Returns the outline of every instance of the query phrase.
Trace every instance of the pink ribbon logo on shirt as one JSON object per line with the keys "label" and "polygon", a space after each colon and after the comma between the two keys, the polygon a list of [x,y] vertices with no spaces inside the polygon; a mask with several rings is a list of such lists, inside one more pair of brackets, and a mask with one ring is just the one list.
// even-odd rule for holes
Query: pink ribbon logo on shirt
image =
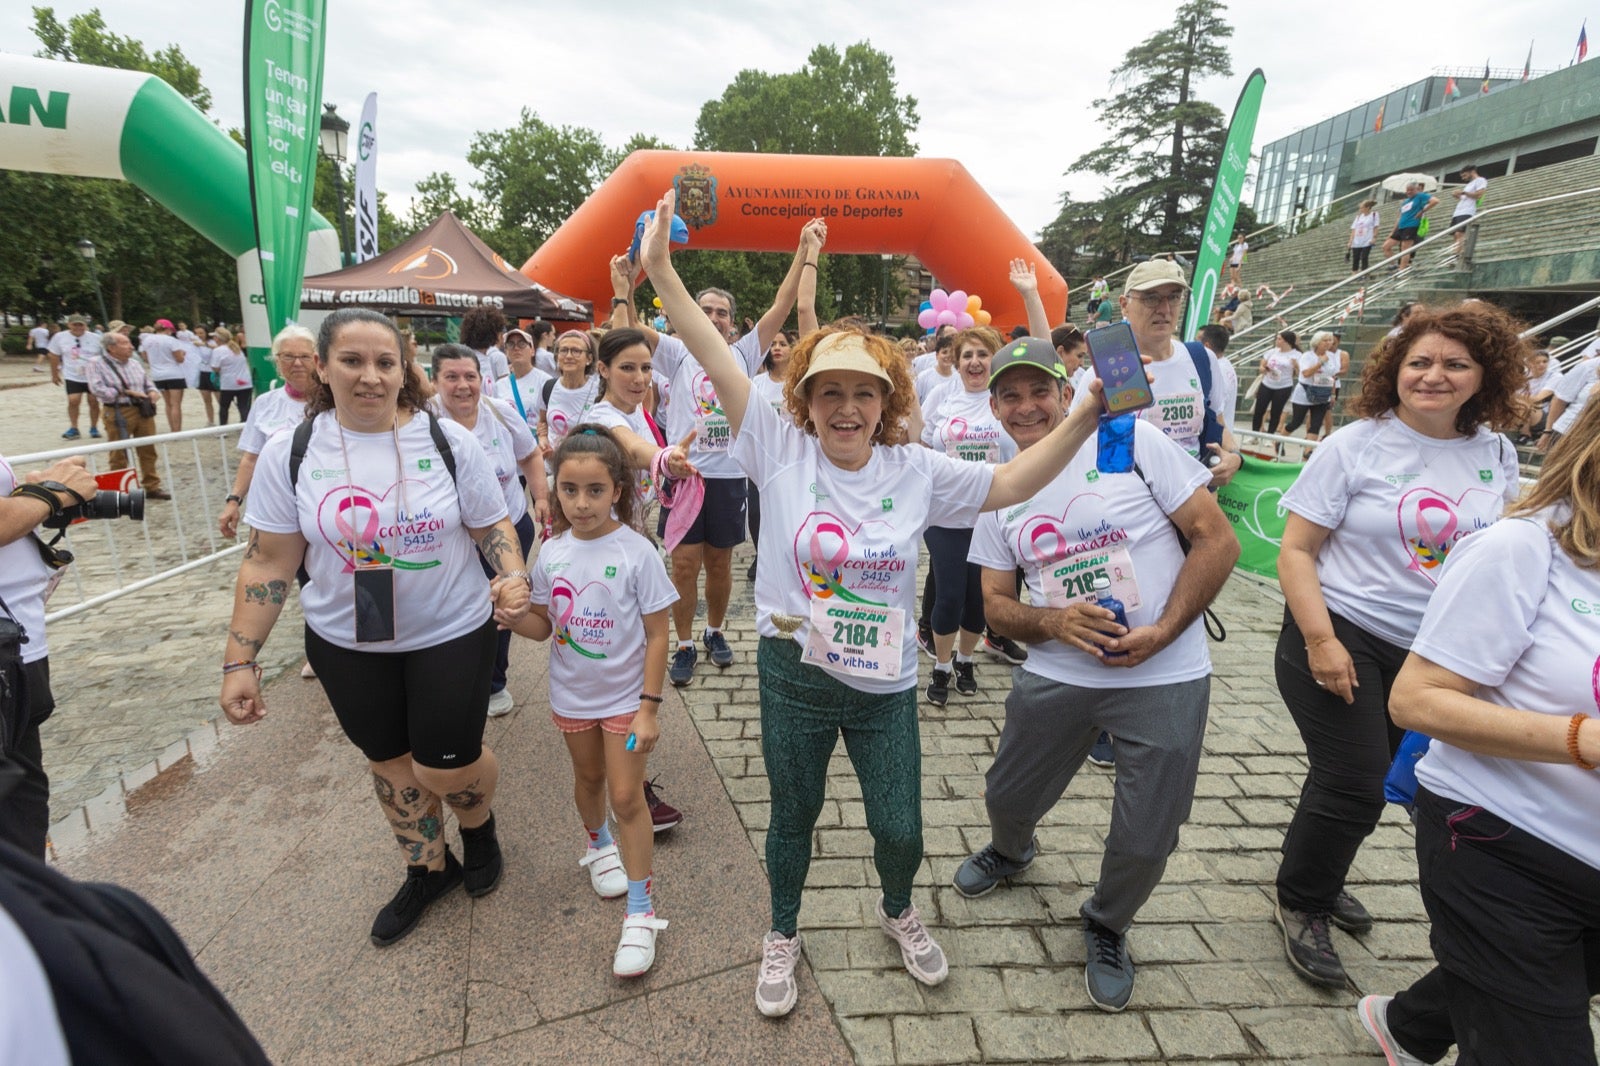
{"label": "pink ribbon logo on shirt", "polygon": [[[334,501],[333,525],[340,539],[329,543],[344,556],[344,573],[351,573],[359,566],[387,565],[399,570],[421,571],[441,566],[443,560],[435,559],[420,563],[396,558],[387,553],[379,534],[381,522],[378,506],[390,493],[377,494],[365,489],[351,487],[331,490],[319,506],[319,516],[330,500]],[[365,517],[358,518],[357,512],[365,510]]]}
{"label": "pink ribbon logo on shirt", "polygon": [[[828,513],[813,513],[796,536],[796,557],[799,562],[799,539],[807,536],[807,558],[801,566],[810,594],[813,598],[826,599],[837,596],[842,601],[880,606],[884,604],[863,598],[850,591],[842,582],[843,565],[850,557],[850,535],[859,533],[860,526],[848,530],[841,519]],[[835,546],[831,551],[826,543],[830,538]],[[808,525],[811,532],[805,533]]]}
{"label": "pink ribbon logo on shirt", "polygon": [[1407,570],[1421,575],[1435,585],[1437,573],[1456,544],[1465,536],[1498,518],[1502,505],[1501,494],[1488,489],[1470,488],[1453,500],[1433,488],[1419,487],[1403,494],[1397,508],[1399,532],[1408,558]]}
{"label": "pink ribbon logo on shirt", "polygon": [[1060,526],[1051,518],[1039,518],[1033,520],[1024,528],[1022,536],[1035,563],[1042,567],[1064,558],[1068,554],[1069,543]]}
{"label": "pink ribbon logo on shirt", "polygon": [[576,610],[579,593],[566,579],[558,578],[552,584],[549,607],[553,615],[552,622],[556,642],[571,649],[583,657],[595,660],[605,659],[607,655],[586,648],[571,636],[570,622]]}
{"label": "pink ribbon logo on shirt", "polygon": [[702,417],[710,415],[720,415],[724,414],[719,404],[714,384],[708,376],[702,372],[694,376],[693,389],[698,410]]}
{"label": "pink ribbon logo on shirt", "polygon": [[965,438],[969,430],[969,426],[965,419],[958,416],[948,420],[945,429],[947,440],[954,442],[959,442]]}

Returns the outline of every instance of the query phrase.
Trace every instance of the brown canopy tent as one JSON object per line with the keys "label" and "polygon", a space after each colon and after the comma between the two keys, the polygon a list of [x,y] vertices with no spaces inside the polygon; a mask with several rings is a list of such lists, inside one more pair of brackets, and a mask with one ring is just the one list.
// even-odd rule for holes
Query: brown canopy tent
{"label": "brown canopy tent", "polygon": [[371,260],[338,271],[306,278],[303,283],[302,308],[324,310],[361,306],[408,316],[456,316],[478,307],[496,307],[509,318],[592,323],[593,303],[570,298],[531,281],[508,264],[463,225],[453,213],[447,211],[408,240]]}

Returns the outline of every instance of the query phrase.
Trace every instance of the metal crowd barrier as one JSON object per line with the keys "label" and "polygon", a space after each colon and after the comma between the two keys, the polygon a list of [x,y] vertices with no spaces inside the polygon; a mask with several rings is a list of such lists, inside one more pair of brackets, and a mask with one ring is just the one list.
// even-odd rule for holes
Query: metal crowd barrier
{"label": "metal crowd barrier", "polygon": [[[147,500],[143,522],[123,517],[80,522],[68,528],[62,544],[76,556],[51,598],[46,621],[53,624],[243,551],[243,542],[228,543],[217,530],[221,509],[237,469],[236,443],[243,426],[236,424],[111,442],[88,439],[60,449],[7,457],[19,477],[68,456],[83,456],[96,474],[109,472],[107,453],[126,450],[130,470],[139,470],[135,446],[155,446],[162,487],[172,494],[172,501]],[[41,529],[47,540],[55,534]]]}

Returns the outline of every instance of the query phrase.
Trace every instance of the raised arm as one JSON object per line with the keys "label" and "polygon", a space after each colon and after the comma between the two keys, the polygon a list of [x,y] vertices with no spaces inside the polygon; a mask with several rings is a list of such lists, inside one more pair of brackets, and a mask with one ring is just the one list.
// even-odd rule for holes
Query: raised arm
{"label": "raised arm", "polygon": [[797,308],[797,321],[799,333],[803,336],[816,330],[819,325],[816,310],[816,294],[819,282],[818,260],[826,238],[826,225],[819,219],[807,224],[802,231],[802,247],[804,247],[806,231],[815,225],[818,229],[819,237],[814,248],[810,249],[801,270],[798,289]]}
{"label": "raised arm", "polygon": [[672,264],[669,243],[670,229],[675,207],[675,190],[669,190],[658,203],[654,218],[647,226],[641,246],[642,263],[680,337],[710,377],[734,433],[739,432],[752,384],[744,365],[732,352],[716,328],[701,311]]}
{"label": "raised arm", "polygon": [[[795,306],[800,290],[801,276],[807,269],[808,262],[815,282],[816,259],[826,238],[826,224],[820,219],[812,219],[803,226],[795,255],[790,268],[775,295],[773,303],[756,324],[760,350],[764,353],[787,319],[790,311]],[[814,291],[813,287],[813,314],[814,310]]]}
{"label": "raised arm", "polygon": [[1038,292],[1035,264],[1018,258],[1010,261],[1010,281],[1023,299],[1027,315],[1029,336],[1049,340],[1051,332],[1047,314]]}

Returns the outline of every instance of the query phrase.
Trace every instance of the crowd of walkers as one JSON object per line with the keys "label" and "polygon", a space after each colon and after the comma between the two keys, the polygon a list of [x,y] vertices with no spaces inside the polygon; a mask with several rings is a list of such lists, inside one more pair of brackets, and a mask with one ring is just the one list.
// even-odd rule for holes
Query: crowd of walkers
{"label": "crowd of walkers", "polygon": [[[1242,466],[1231,428],[1237,385],[1221,325],[1186,343],[1178,335],[1190,280],[1165,258],[1138,264],[1115,295],[1098,281],[1093,320],[1125,320],[1144,363],[1152,401],[1127,428],[1133,463],[1108,464],[1101,388],[1078,327],[1049,320],[1027,262],[1010,265],[1029,318],[1009,342],[995,329],[940,330],[909,349],[853,320],[819,324],[813,306],[826,225],[806,223],[773,304],[743,328],[733,292],[687,289],[672,261],[670,191],[657,204],[634,258],[612,259],[613,311],[603,328],[559,330],[475,311],[424,370],[408,337],[373,310],[335,311],[315,334],[291,325],[271,343],[281,385],[255,398],[237,334],[155,324],[133,383],[126,335],[73,322],[45,344],[68,383],[73,430],[83,394],[127,421],[125,395],[174,414],[196,359],[225,419],[235,401],[247,420],[220,531],[248,529],[222,665],[222,709],[240,725],[265,716],[257,657],[297,584],[307,666],[369,767],[379,810],[401,852],[401,887],[373,918],[372,943],[396,944],[447,891],[485,896],[501,884],[500,764],[483,739],[487,717],[544,703],[572,761],[574,881],[624,905],[611,972],[626,979],[651,971],[668,918],[657,911],[652,838],[683,817],[656,797],[647,764],[664,728],[663,689],[738,660],[726,637],[735,549],[751,536],[763,768],[772,787],[765,845],[771,909],[753,996],[760,1014],[781,1017],[797,1003],[804,892],[831,756],[841,736],[861,792],[879,885],[875,919],[915,981],[936,986],[949,972],[936,930],[916,904],[923,861],[920,708],[1003,688],[1006,716],[983,792],[989,838],[945,875],[968,898],[1003,889],[1040,854],[1038,827],[1087,761],[1115,768],[1099,876],[1080,908],[1085,988],[1096,1007],[1119,1012],[1137,999],[1133,925],[1162,878],[1192,807],[1209,707],[1211,663],[1203,615],[1230,576],[1240,548],[1215,494]],[[1254,428],[1307,427],[1320,442],[1289,492],[1278,569],[1287,609],[1273,661],[1279,692],[1304,741],[1308,764],[1273,890],[1288,967],[1312,984],[1349,986],[1330,928],[1381,938],[1382,923],[1344,883],[1385,806],[1385,782],[1409,729],[1429,739],[1409,802],[1437,967],[1404,991],[1362,998],[1358,1018],[1392,1063],[1435,1062],[1455,1047],[1464,1062],[1595,1062],[1587,1008],[1600,983],[1600,834],[1588,824],[1599,795],[1600,729],[1588,725],[1600,675],[1600,412],[1591,371],[1568,400],[1505,311],[1468,301],[1411,310],[1366,361],[1343,428],[1332,429],[1333,385],[1347,366],[1337,333],[1281,334],[1259,365]],[[520,637],[549,644],[548,693],[513,692],[507,666]],[[1524,493],[1511,435],[1532,441],[1550,422],[1543,477]],[[634,287],[647,277],[661,313],[641,321]]]}

